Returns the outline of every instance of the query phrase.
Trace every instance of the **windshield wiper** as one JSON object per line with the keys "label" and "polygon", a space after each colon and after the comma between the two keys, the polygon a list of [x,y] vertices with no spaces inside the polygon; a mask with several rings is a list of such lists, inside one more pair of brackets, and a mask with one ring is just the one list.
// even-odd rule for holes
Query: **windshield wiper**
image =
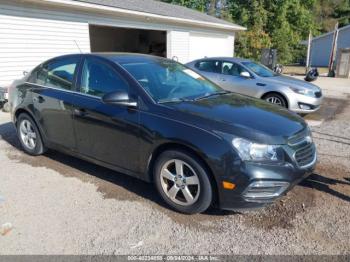
{"label": "windshield wiper", "polygon": [[213,96],[217,96],[227,94],[232,92],[226,91],[219,91],[221,92],[217,92],[203,95],[203,96],[198,97],[194,99],[196,101],[208,98]]}

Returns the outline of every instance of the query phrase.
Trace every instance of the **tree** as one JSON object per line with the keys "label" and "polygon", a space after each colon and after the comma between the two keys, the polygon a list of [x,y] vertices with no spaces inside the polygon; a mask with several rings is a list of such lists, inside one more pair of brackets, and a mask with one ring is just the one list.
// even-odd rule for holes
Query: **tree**
{"label": "tree", "polygon": [[202,12],[206,12],[207,4],[208,1],[206,0],[163,0],[163,2],[172,3],[170,4],[175,4],[187,7],[193,9],[195,9]]}
{"label": "tree", "polygon": [[312,8],[315,14],[315,19],[319,27],[320,32],[325,33],[323,32],[328,32],[334,30],[334,27],[337,22],[339,22],[340,27],[350,24],[350,0],[318,0],[316,5]]}
{"label": "tree", "polygon": [[201,11],[206,13],[241,25],[247,27],[247,31],[237,34],[236,41],[236,55],[246,58],[251,58],[256,60],[260,60],[260,53],[262,48],[276,48],[278,51],[279,63],[287,63],[296,62],[305,55],[305,47],[299,44],[301,41],[307,39],[310,30],[314,36],[324,32],[332,31],[337,21],[343,26],[350,23],[350,0],[197,0],[164,0],[162,1],[181,5]]}

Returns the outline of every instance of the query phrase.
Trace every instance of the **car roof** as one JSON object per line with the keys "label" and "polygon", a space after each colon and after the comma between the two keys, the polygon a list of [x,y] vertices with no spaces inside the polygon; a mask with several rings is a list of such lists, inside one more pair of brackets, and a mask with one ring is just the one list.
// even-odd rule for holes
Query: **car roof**
{"label": "car roof", "polygon": [[120,62],[134,60],[144,61],[149,60],[166,60],[166,58],[162,57],[144,54],[134,53],[104,52],[95,52],[97,53],[91,52],[93,53],[77,53],[67,54],[50,58],[48,61],[57,59],[62,58],[76,56],[95,56],[105,58],[115,62]]}
{"label": "car roof", "polygon": [[196,60],[194,61],[196,62],[206,60],[220,60],[234,62],[238,63],[243,62],[249,62],[252,60],[242,58],[234,57],[207,57],[209,58],[204,58]]}
{"label": "car roof", "polygon": [[120,63],[131,62],[139,62],[167,60],[166,58],[162,57],[144,54],[134,53],[125,53],[113,52],[111,53],[91,53],[91,55],[94,55],[106,58],[114,62]]}

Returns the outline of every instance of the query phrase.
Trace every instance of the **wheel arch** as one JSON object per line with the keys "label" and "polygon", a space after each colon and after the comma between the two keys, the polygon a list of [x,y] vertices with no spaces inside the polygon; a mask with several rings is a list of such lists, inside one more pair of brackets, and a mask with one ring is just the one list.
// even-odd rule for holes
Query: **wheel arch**
{"label": "wheel arch", "polygon": [[166,151],[172,150],[176,150],[184,152],[194,156],[203,166],[207,172],[209,177],[209,179],[212,185],[213,195],[213,203],[215,203],[218,199],[219,195],[218,194],[218,188],[217,190],[218,185],[213,173],[212,169],[211,169],[209,164],[205,161],[205,157],[199,153],[194,149],[187,145],[184,145],[180,143],[174,142],[168,142],[163,144],[162,144],[155,148],[152,153],[148,162],[147,171],[149,181],[152,182],[154,181],[153,174],[156,161],[161,154]]}
{"label": "wheel arch", "polygon": [[40,133],[41,139],[42,137],[44,144],[46,141],[46,136],[45,138],[44,133],[41,127],[38,123],[38,122],[30,111],[26,109],[22,108],[19,108],[15,110],[14,115],[14,119],[13,117],[14,124],[16,127],[17,129],[17,120],[20,114],[27,114],[34,122]]}
{"label": "wheel arch", "polygon": [[265,92],[261,97],[261,99],[263,99],[268,95],[273,94],[277,94],[283,97],[287,105],[287,107],[288,109],[290,104],[289,100],[286,95],[281,92],[277,91],[267,91],[269,92]]}
{"label": "wheel arch", "polygon": [[14,113],[14,122],[16,126],[19,115],[24,113],[25,114],[29,115],[35,123],[38,126],[37,122],[30,111],[26,109],[22,108],[18,108]]}

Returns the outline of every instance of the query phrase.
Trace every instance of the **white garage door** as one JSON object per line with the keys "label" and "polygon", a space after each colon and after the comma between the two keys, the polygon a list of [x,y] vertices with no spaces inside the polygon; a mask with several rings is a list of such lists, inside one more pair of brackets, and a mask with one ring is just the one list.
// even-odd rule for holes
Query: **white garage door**
{"label": "white garage door", "polygon": [[0,86],[8,86],[13,80],[23,76],[23,71],[29,71],[42,62],[48,59],[59,55],[71,53],[90,52],[89,29],[87,23],[70,22],[47,19],[32,18],[10,15],[2,14],[0,9]]}
{"label": "white garage door", "polygon": [[234,53],[234,36],[205,34],[195,33],[191,33],[190,36],[189,53],[189,57],[190,61],[206,57],[227,56],[232,57]]}

